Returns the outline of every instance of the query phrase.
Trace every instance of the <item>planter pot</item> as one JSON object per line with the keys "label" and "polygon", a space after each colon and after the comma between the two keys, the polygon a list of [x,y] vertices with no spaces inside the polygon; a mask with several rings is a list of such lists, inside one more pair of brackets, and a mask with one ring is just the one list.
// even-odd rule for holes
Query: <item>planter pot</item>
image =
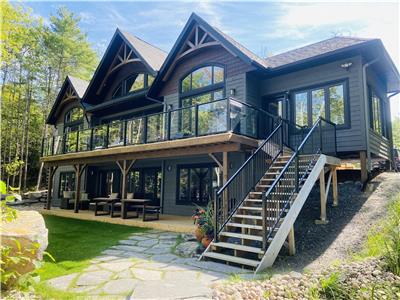
{"label": "planter pot", "polygon": [[207,236],[204,236],[202,240],[201,241],[201,242],[203,246],[203,247],[207,248],[211,242],[212,240],[212,238]]}
{"label": "planter pot", "polygon": [[204,236],[204,234],[200,227],[197,227],[194,233],[195,236],[198,241],[201,242]]}

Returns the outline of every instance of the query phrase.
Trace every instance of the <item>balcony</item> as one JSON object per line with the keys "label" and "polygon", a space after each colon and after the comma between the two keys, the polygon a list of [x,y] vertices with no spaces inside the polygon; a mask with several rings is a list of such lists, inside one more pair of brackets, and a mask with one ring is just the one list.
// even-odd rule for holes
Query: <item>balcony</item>
{"label": "balcony", "polygon": [[203,137],[225,133],[230,133],[254,139],[264,138],[277,118],[264,111],[247,104],[230,98],[220,100],[145,116],[101,125],[68,133],[43,140],[42,149],[42,157],[56,156],[66,154],[77,153],[137,145],[151,144],[161,142]]}

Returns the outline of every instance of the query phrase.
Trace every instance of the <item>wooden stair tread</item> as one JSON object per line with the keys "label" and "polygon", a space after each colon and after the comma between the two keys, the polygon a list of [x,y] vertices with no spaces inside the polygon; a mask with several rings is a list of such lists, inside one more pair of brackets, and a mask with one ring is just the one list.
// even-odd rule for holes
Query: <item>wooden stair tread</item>
{"label": "wooden stair tread", "polygon": [[261,241],[263,240],[262,236],[258,236],[245,234],[229,232],[221,232],[220,235],[230,237],[242,239],[252,240],[257,241]]}
{"label": "wooden stair tread", "polygon": [[236,214],[234,215],[233,216],[233,217],[247,219],[262,220],[262,216],[256,215],[246,215],[240,214]]}
{"label": "wooden stair tread", "polygon": [[220,242],[214,243],[216,242],[212,242],[212,246],[231,249],[248,252],[260,254],[264,254],[264,252],[262,249],[255,247],[248,246],[232,243]]}
{"label": "wooden stair tread", "polygon": [[225,225],[232,227],[246,228],[251,229],[262,230],[262,226],[258,225],[248,224],[239,223],[229,222]]}
{"label": "wooden stair tread", "polygon": [[221,260],[249,266],[253,267],[257,267],[259,263],[259,261],[243,258],[229,255],[213,252],[207,252],[202,255],[205,257]]}

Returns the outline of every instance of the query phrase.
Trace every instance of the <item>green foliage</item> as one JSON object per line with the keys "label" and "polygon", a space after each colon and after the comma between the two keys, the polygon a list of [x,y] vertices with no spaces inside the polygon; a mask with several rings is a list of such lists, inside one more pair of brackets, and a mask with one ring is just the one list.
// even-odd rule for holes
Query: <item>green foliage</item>
{"label": "green foliage", "polygon": [[393,144],[394,144],[396,148],[400,149],[400,117],[395,117],[392,122],[392,128],[393,140]]}
{"label": "green foliage", "polygon": [[9,163],[4,164],[4,168],[7,175],[11,176],[15,175],[19,175],[18,174],[20,168],[24,163],[23,161],[18,158],[15,159],[15,160]]}
{"label": "green foliage", "polygon": [[363,250],[355,258],[374,257],[383,257],[388,269],[395,274],[400,275],[400,193],[388,207],[388,215],[386,219],[375,227],[369,234]]}

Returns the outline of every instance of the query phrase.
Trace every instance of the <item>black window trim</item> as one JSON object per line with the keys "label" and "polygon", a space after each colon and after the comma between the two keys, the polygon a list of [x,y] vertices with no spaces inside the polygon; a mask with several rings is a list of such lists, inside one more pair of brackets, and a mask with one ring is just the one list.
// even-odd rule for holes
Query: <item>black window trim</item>
{"label": "black window trim", "polygon": [[[387,126],[386,109],[386,104],[383,97],[377,91],[377,89],[370,85],[368,85],[368,96],[369,116],[370,126],[369,126],[372,131],[378,135],[387,139],[388,139],[388,130]],[[381,133],[377,132],[374,127],[373,122],[374,120],[372,102],[373,96],[374,96],[379,99],[379,103],[380,109],[379,113],[380,117],[380,125]]]}
{"label": "black window trim", "polygon": [[[197,65],[193,68],[184,74],[179,80],[179,104],[182,108],[182,99],[191,97],[203,94],[216,90],[223,89],[223,99],[226,95],[225,85],[226,87],[226,66],[223,64],[215,62],[208,62],[206,63]],[[222,82],[214,83],[210,85],[203,87],[195,89],[191,89],[187,92],[182,93],[182,83],[185,78],[197,70],[206,67],[214,67],[214,66],[222,68],[224,73],[224,77]],[[211,76],[213,82],[214,79],[214,68],[212,68],[212,72]]]}
{"label": "black window trim", "polygon": [[[123,79],[121,81],[113,91],[111,98],[111,99],[107,100],[110,101],[126,97],[140,93],[149,89],[148,81],[148,77],[149,75],[155,77],[151,74],[146,72],[139,72],[137,73],[133,73],[129,75]],[[144,76],[144,88],[139,89],[135,91],[129,92],[127,90],[127,82],[131,77],[140,75],[141,74],[145,75]],[[113,97],[115,93],[119,87],[121,87],[122,91],[122,95],[117,97]]]}
{"label": "black window trim", "polygon": [[[72,127],[79,126],[79,130],[82,129],[81,126],[81,124],[83,128],[84,120],[84,115],[85,113],[82,107],[78,106],[73,106],[64,114],[64,118],[63,129],[64,134],[67,133],[66,129]],[[67,114],[74,110],[74,109],[78,109],[82,111],[82,118],[78,120],[67,122],[66,121]]]}
{"label": "black window trim", "polygon": [[344,124],[337,124],[335,129],[339,130],[350,129],[351,127],[350,104],[349,78],[344,78],[335,80],[319,83],[290,90],[289,95],[290,119],[295,123],[295,94],[305,92],[307,93],[307,110],[308,124],[312,123],[312,104],[311,93],[313,90],[324,89],[325,113],[326,120],[330,120],[330,111],[328,95],[327,91],[333,86],[343,84],[344,88]]}
{"label": "black window trim", "polygon": [[[180,170],[182,169],[203,168],[218,168],[218,164],[211,162],[207,163],[202,163],[184,164],[180,164],[176,166],[176,198],[175,205],[192,206],[195,204],[189,200],[187,201],[180,201]],[[189,183],[188,182],[190,188],[190,181]]]}
{"label": "black window trim", "polygon": [[[73,171],[61,171],[59,175],[59,180],[58,193],[58,197],[61,198],[63,197],[63,191],[61,191],[61,184],[62,176],[68,174],[75,174],[75,172]],[[76,177],[75,179],[74,186],[76,183]]]}

